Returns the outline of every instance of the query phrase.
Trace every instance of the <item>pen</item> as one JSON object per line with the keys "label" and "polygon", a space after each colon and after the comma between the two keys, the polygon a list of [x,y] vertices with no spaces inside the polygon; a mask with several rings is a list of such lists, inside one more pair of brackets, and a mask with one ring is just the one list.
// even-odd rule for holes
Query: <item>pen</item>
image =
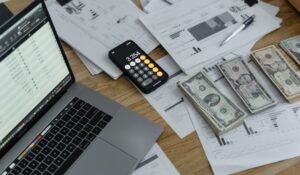
{"label": "pen", "polygon": [[255,17],[255,15],[253,15],[251,16],[244,21],[243,24],[230,35],[219,45],[222,46],[224,45],[237,35],[239,33],[243,30],[250,26],[250,23],[251,25],[254,21]]}

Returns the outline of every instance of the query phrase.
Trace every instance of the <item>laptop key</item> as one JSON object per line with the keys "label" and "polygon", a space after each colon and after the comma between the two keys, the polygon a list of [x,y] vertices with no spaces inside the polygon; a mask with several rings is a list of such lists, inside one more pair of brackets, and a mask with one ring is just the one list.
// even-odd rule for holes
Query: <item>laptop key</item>
{"label": "laptop key", "polygon": [[63,128],[66,123],[64,121],[60,120],[56,125],[57,127],[62,128]]}
{"label": "laptop key", "polygon": [[28,166],[27,168],[25,168],[22,172],[23,175],[29,175],[33,172],[32,171]]}
{"label": "laptop key", "polygon": [[83,149],[84,150],[89,146],[90,142],[91,141],[85,140],[84,141],[80,143],[79,148]]}
{"label": "laptop key", "polygon": [[60,142],[64,137],[62,134],[58,133],[54,138],[55,141]]}
{"label": "laptop key", "polygon": [[75,105],[74,104],[73,108],[78,109],[79,109],[85,105],[86,103],[83,101],[79,99]]}
{"label": "laptop key", "polygon": [[64,174],[69,168],[77,159],[82,153],[83,151],[77,148],[69,157],[59,168],[56,173],[57,174]]}
{"label": "laptop key", "polygon": [[32,159],[36,156],[32,153],[31,153],[27,154],[28,155],[24,158],[29,161],[34,160]]}
{"label": "laptop key", "polygon": [[72,129],[75,125],[75,123],[71,121],[69,122],[68,122],[66,126],[68,129]]}
{"label": "laptop key", "polygon": [[48,146],[51,148],[54,148],[58,143],[56,141],[52,140],[53,141],[49,142]]}
{"label": "laptop key", "polygon": [[41,163],[37,168],[40,172],[44,172],[47,168],[48,167],[45,163]]}
{"label": "laptop key", "polygon": [[44,139],[42,139],[38,144],[39,146],[43,148],[44,147],[46,146],[48,142]]}
{"label": "laptop key", "polygon": [[41,175],[41,172],[40,172],[36,170],[31,174],[34,175]]}
{"label": "laptop key", "polygon": [[69,144],[66,149],[67,150],[70,152],[73,152],[75,150],[76,146],[73,144]]}
{"label": "laptop key", "polygon": [[93,141],[96,137],[97,136],[91,133],[90,134],[89,133],[87,137],[86,137],[89,141]]}
{"label": "laptop key", "polygon": [[87,136],[88,133],[84,131],[82,131],[78,134],[78,138],[79,136],[82,140],[83,139]]}
{"label": "laptop key", "polygon": [[71,154],[69,152],[65,150],[66,151],[63,151],[60,155],[62,158],[67,159],[67,157]]}
{"label": "laptop key", "polygon": [[78,122],[81,123],[83,125],[85,125],[90,121],[86,118],[84,117]]}
{"label": "laptop key", "polygon": [[51,157],[50,156],[46,157],[46,159],[44,161],[44,163],[48,165],[52,163],[54,159]]}
{"label": "laptop key", "polygon": [[89,131],[90,133],[93,128],[93,126],[89,124],[87,124],[84,128],[85,131],[89,133]]}
{"label": "laptop key", "polygon": [[33,160],[28,166],[33,169],[35,169],[38,165],[39,163],[37,161]]}
{"label": "laptop key", "polygon": [[71,130],[68,135],[72,138],[76,136],[78,133],[77,131],[73,130]]}
{"label": "laptop key", "polygon": [[94,107],[92,107],[88,112],[86,115],[87,118],[91,119],[92,117],[98,113],[98,109]]}
{"label": "laptop key", "polygon": [[39,162],[43,161],[45,158],[46,157],[42,154],[40,154],[36,156],[35,160]]}
{"label": "laptop key", "polygon": [[87,111],[89,111],[90,110],[92,106],[90,104],[86,103],[82,108]]}
{"label": "laptop key", "polygon": [[47,136],[43,137],[48,141],[49,141],[55,136],[53,134],[49,133],[45,135]]}
{"label": "laptop key", "polygon": [[64,160],[61,158],[60,157],[56,158],[57,159],[53,162],[58,166],[61,166]]}
{"label": "laptop key", "polygon": [[107,124],[105,121],[102,121],[98,123],[98,126],[103,129]]}
{"label": "laptop key", "polygon": [[19,167],[15,167],[11,173],[16,175],[21,174],[19,173],[23,170]]}
{"label": "laptop key", "polygon": [[28,164],[29,162],[27,160],[23,159],[18,165],[22,168],[25,168]]}
{"label": "laptop key", "polygon": [[91,119],[89,123],[94,126],[102,119],[102,113],[98,113],[95,117],[93,117],[92,121]]}
{"label": "laptop key", "polygon": [[50,155],[53,157],[57,157],[58,156],[60,152],[59,151],[55,149],[55,150],[52,151]]}
{"label": "laptop key", "polygon": [[63,121],[67,122],[73,117],[71,115],[67,114],[63,116],[62,119]]}
{"label": "laptop key", "polygon": [[96,135],[97,135],[103,130],[101,128],[97,127],[95,127],[92,132]]}
{"label": "laptop key", "polygon": [[68,128],[64,127],[61,131],[60,133],[63,135],[66,135],[70,130]]}
{"label": "laptop key", "polygon": [[[56,147],[59,151],[63,151],[65,149],[66,145],[62,143],[59,143]],[[69,143],[68,141],[67,143]],[[70,140],[71,140],[71,139],[70,138]]]}
{"label": "laptop key", "polygon": [[81,144],[79,143],[83,140],[78,137],[77,137],[73,139],[72,143],[74,143],[76,145]]}
{"label": "laptop key", "polygon": [[32,149],[32,153],[37,154],[42,150],[41,147],[39,147],[38,145],[36,146]]}
{"label": "laptop key", "polygon": [[81,131],[83,127],[83,125],[78,123],[74,128],[74,130],[79,131]]}
{"label": "laptop key", "polygon": [[42,152],[43,154],[48,155],[51,151],[51,150],[48,146],[46,147],[42,150]]}
{"label": "laptop key", "polygon": [[76,115],[72,117],[71,121],[75,122],[76,124],[80,119],[80,117]]}
{"label": "laptop key", "polygon": [[59,131],[60,129],[58,127],[54,126],[50,131],[52,134],[56,135]]}
{"label": "laptop key", "polygon": [[61,141],[65,144],[69,144],[72,140],[72,138],[68,136],[67,136]]}
{"label": "laptop key", "polygon": [[53,164],[49,166],[47,170],[51,173],[53,173],[59,168],[55,165]]}
{"label": "laptop key", "polygon": [[108,115],[106,115],[103,119],[104,121],[108,123],[109,122],[112,120],[112,117]]}

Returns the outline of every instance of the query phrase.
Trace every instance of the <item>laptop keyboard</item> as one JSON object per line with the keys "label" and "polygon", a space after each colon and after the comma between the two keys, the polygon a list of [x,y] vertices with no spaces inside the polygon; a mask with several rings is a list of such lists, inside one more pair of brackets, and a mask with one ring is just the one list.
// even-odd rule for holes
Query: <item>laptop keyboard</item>
{"label": "laptop keyboard", "polygon": [[107,125],[112,119],[112,117],[80,99],[74,98],[64,109],[34,140],[10,165],[1,175],[53,175],[51,174],[60,175],[65,173],[68,169],[76,160],[97,136]]}

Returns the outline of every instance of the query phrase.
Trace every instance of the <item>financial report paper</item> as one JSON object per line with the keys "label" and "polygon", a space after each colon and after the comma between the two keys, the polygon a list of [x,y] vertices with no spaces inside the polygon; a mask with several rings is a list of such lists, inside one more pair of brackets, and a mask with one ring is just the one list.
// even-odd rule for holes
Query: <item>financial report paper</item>
{"label": "financial report paper", "polygon": [[[260,113],[253,115],[249,115],[241,126],[230,132],[220,136],[216,136],[209,126],[188,101],[184,101],[185,105],[195,129],[204,148],[207,157],[211,165],[214,174],[219,175],[229,174],[275,162],[295,157],[300,155],[300,151],[299,147],[300,141],[300,102],[292,104],[288,104],[275,88],[263,74],[249,58],[244,58],[247,64],[258,80],[277,101],[278,105]],[[232,54],[223,58],[218,59],[205,64],[202,70],[208,74],[218,88],[230,99],[247,111],[233,90],[231,90],[228,84],[215,65],[240,55],[248,55],[244,52],[249,52],[249,48],[237,54]],[[159,101],[169,104],[167,99],[171,96],[181,96],[181,91],[170,91]],[[172,62],[162,59],[157,62],[167,70],[172,66]],[[186,79],[183,73],[183,77],[179,76],[172,81]],[[176,88],[176,83],[173,83],[173,87]],[[162,103],[159,105],[165,105]]]}
{"label": "financial report paper", "polygon": [[[230,52],[253,41],[253,38],[258,38],[280,27],[279,21],[264,10],[261,6],[257,5],[250,8],[243,1],[237,0],[208,1],[202,0],[186,0],[184,1],[180,1],[170,6],[158,11],[151,13],[140,18],[144,24],[169,53],[184,72],[190,74],[192,68],[196,67],[208,60],[216,59],[220,56]],[[245,19],[254,14],[257,16],[252,26],[242,32],[230,42],[220,48],[220,43],[240,25]]]}
{"label": "financial report paper", "polygon": [[144,51],[148,53],[158,46],[157,40],[150,34],[139,20],[138,18],[144,14],[141,10],[136,7],[132,2],[121,0],[74,0],[64,6],[59,5],[56,0],[46,0],[46,4],[49,10],[52,19],[59,35],[62,39],[113,78],[116,79],[123,73],[112,63],[108,57],[108,52],[115,47],[129,39],[135,41]]}

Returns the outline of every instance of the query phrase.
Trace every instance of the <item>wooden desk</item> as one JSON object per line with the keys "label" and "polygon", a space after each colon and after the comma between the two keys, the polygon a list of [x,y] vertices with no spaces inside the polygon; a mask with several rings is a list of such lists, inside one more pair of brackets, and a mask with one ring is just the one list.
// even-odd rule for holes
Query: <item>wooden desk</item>
{"label": "wooden desk", "polygon": [[[121,77],[119,80],[115,81],[104,74],[92,77],[87,70],[74,53],[72,49],[64,43],[63,45],[76,78],[80,82],[92,88],[116,101],[162,126],[165,130],[158,142],[161,147],[182,175],[208,175],[213,174],[202,146],[195,132],[183,139],[180,139],[160,116],[135,88],[131,85],[125,77]],[[283,19],[282,27],[278,30],[266,36],[256,44],[254,49],[260,48],[277,42],[288,37],[300,34],[300,14],[285,0],[267,0],[265,1],[275,5],[280,6],[279,16]],[[286,175],[300,174],[300,157],[291,159],[245,171],[237,174],[242,175],[250,175],[254,174],[267,175],[271,175],[275,174]],[[6,3],[9,8],[15,13],[16,13],[32,0],[12,0]],[[167,53],[161,48],[156,48],[150,55],[155,58],[160,58]],[[293,64],[297,70],[299,69],[293,61],[289,59],[289,62]],[[139,6],[139,0],[134,0],[138,4]]]}

